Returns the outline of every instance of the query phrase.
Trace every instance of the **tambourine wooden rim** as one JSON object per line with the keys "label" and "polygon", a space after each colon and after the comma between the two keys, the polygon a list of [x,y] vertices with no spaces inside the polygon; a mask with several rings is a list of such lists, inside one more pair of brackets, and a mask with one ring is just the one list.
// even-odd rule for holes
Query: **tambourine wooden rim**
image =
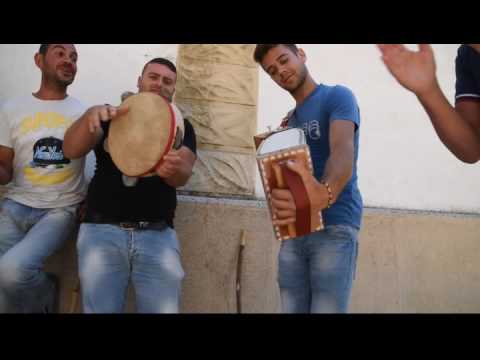
{"label": "tambourine wooden rim", "polygon": [[177,129],[176,121],[176,117],[171,104],[165,99],[162,96],[161,99],[167,104],[170,114],[171,118],[170,123],[171,125],[169,137],[164,151],[160,157],[157,163],[149,170],[140,176],[144,176],[154,172],[157,167],[160,166],[163,161],[164,156],[170,151],[172,147],[174,142]]}
{"label": "tambourine wooden rim", "polygon": [[[108,141],[108,146],[111,158],[114,163],[121,172],[127,176],[138,177],[151,175],[155,170],[163,161],[164,156],[170,151],[174,143],[177,130],[177,125],[176,114],[171,104],[164,98],[156,94],[150,93],[139,93],[128,98],[123,102],[121,106],[129,106],[129,112],[113,120],[110,125]],[[155,149],[156,143],[154,139],[155,134],[150,133],[140,139],[129,129],[142,129],[144,133],[149,131],[147,121],[157,120],[157,116],[165,116],[166,112],[170,119],[165,122],[169,125],[168,134],[163,149]],[[154,148],[154,150],[159,150],[157,154],[153,155],[156,160],[143,156],[139,163],[138,159],[140,157],[138,149],[136,152],[137,162],[125,155],[125,149],[130,149],[133,147],[142,147],[144,140]],[[138,106],[151,106],[153,111],[158,111],[159,114],[144,113],[144,109]],[[147,116],[139,124],[132,123],[140,119],[132,119],[132,116],[138,116],[138,114]],[[161,108],[167,105],[168,111]],[[153,130],[159,130],[152,125]]]}

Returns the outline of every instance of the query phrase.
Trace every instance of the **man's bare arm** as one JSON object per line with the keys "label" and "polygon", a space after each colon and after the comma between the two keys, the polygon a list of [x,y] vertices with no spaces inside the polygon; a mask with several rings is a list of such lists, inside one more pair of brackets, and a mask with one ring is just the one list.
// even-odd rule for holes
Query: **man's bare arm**
{"label": "man's bare arm", "polygon": [[6,185],[12,180],[13,176],[13,164],[14,152],[11,148],[0,145],[0,185]]}
{"label": "man's bare arm", "polygon": [[335,120],[331,123],[330,130],[330,156],[327,161],[322,179],[322,180],[327,182],[331,188],[333,197],[333,202],[335,202],[351,178],[353,173],[354,155],[354,141],[355,125],[353,122],[345,120]]}
{"label": "man's bare arm", "polygon": [[419,44],[419,51],[413,51],[400,44],[380,44],[378,47],[382,54],[382,59],[387,68],[397,81],[404,87],[415,94],[429,116],[437,134],[446,147],[460,160],[467,163],[476,163],[480,158],[480,103],[473,101],[459,101],[454,109],[440,88],[436,74],[436,66],[433,51],[429,44]]}
{"label": "man's bare arm", "polygon": [[460,160],[466,163],[476,163],[480,158],[480,102],[466,100],[458,102],[454,109],[448,101],[442,91],[438,88],[432,93],[418,95],[419,100],[429,116],[436,132],[444,145]]}

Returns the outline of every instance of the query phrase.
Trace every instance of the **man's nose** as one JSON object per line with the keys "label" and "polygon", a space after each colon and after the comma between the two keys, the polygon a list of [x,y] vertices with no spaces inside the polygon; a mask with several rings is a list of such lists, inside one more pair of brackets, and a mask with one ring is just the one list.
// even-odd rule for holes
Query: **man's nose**
{"label": "man's nose", "polygon": [[75,64],[72,59],[68,58],[64,58],[63,61],[63,65],[67,65],[73,67],[75,67]]}

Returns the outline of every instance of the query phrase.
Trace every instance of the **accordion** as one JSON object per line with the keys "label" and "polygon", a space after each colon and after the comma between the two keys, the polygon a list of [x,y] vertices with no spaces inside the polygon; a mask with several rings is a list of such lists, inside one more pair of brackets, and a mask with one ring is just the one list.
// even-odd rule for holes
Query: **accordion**
{"label": "accordion", "polygon": [[272,210],[271,197],[272,190],[276,188],[291,190],[296,206],[296,222],[287,226],[273,226],[275,237],[280,241],[287,240],[306,235],[324,228],[321,209],[317,209],[312,206],[308,192],[300,175],[288,168],[286,163],[292,160],[306,168],[313,175],[313,167],[309,147],[306,142],[305,134],[301,129],[293,128],[287,128],[254,136],[255,145],[257,150],[256,158],[272,221],[277,219]]}

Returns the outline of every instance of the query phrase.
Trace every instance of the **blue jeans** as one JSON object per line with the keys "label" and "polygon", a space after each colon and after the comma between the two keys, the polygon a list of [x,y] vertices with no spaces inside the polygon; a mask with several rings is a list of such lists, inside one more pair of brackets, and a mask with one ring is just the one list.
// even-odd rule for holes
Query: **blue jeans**
{"label": "blue jeans", "polygon": [[279,256],[279,266],[278,279],[280,290],[282,309],[284,313],[347,313],[356,264],[358,251],[358,230],[350,226],[336,225],[327,227],[322,231],[313,233],[306,236],[282,242]]}
{"label": "blue jeans", "polygon": [[67,207],[52,209],[37,209],[26,206],[9,199],[4,199],[0,204],[0,312],[31,313],[45,312],[47,306],[52,304],[54,295],[54,286],[42,269],[47,258],[62,246],[65,241],[72,235],[76,222],[76,205]]}
{"label": "blue jeans", "polygon": [[135,291],[137,311],[141,313],[177,313],[179,309],[181,285],[184,276],[184,272],[181,264],[179,243],[175,231],[169,227],[162,231],[152,230],[126,230],[114,225],[85,223],[81,225],[77,246],[79,258],[79,271],[81,284],[83,308],[85,313],[120,313],[124,311],[128,285],[131,279]]}

